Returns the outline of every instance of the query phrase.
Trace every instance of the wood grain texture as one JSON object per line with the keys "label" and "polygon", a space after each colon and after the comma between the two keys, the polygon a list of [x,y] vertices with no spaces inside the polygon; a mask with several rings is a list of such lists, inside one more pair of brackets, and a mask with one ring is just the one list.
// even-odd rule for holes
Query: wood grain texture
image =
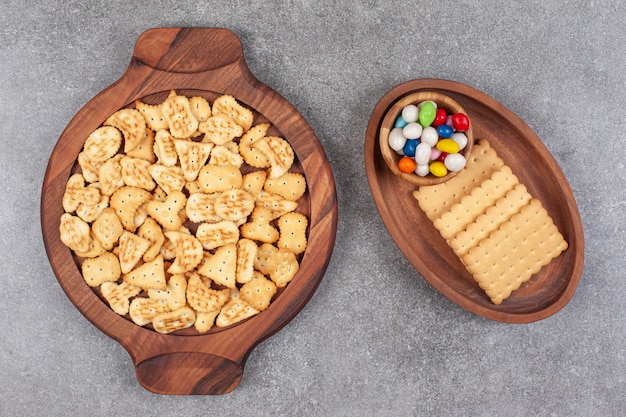
{"label": "wood grain texture", "polygon": [[[338,212],[335,182],[325,153],[313,130],[299,112],[284,98],[254,77],[246,65],[241,44],[236,35],[226,29],[216,28],[157,28],[143,33],[137,40],[129,67],[120,79],[88,102],[69,123],[59,139],[50,157],[42,188],[41,207],[41,221],[45,247],[53,270],[62,288],[73,303],[94,325],[121,344],[129,353],[135,366],[138,381],[148,390],[163,394],[223,394],[232,391],[241,380],[246,359],[256,345],[282,328],[302,309],[312,296],[324,275],[334,246]],[[299,273],[264,312],[229,328],[215,329],[203,336],[183,331],[165,336],[139,326],[113,312],[84,281],[71,252],[59,239],[59,218],[63,211],[61,201],[67,179],[76,166],[76,159],[88,135],[110,115],[119,109],[133,104],[136,98],[148,103],[161,102],[172,88],[182,95],[200,95],[212,101],[221,94],[231,94],[254,112],[256,122],[269,121],[272,126],[271,133],[284,137],[291,145],[296,155],[295,169],[305,175],[309,187],[298,209],[309,217],[308,246],[302,258]]]}
{"label": "wood grain texture", "polygon": [[[574,294],[582,272],[584,253],[584,238],[581,220],[575,200],[566,178],[555,160],[536,134],[518,117],[496,100],[471,87],[450,81],[434,79],[419,79],[407,82],[395,87],[378,102],[373,111],[366,133],[364,153],[367,175],[372,195],[385,226],[401,251],[416,269],[432,286],[458,305],[485,318],[510,323],[526,323],[544,319],[564,307]],[[419,207],[412,194],[416,187],[394,175],[388,168],[381,154],[378,139],[381,123],[387,110],[400,98],[418,91],[436,91],[451,97],[466,110],[471,120],[475,139],[486,139],[533,196],[540,200],[569,244],[569,248],[532,278],[500,305],[494,305],[480,288],[455,254]]]}

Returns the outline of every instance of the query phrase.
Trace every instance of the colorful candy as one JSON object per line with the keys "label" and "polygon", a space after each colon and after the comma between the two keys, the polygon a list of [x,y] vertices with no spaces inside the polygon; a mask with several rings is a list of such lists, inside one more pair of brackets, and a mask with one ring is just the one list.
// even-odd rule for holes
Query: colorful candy
{"label": "colorful candy", "polygon": [[465,133],[469,128],[469,118],[463,113],[448,114],[444,108],[438,108],[433,101],[425,101],[418,104],[409,104],[402,109],[401,115],[397,117],[388,139],[389,145],[394,151],[402,156],[397,166],[402,172],[409,173],[413,172],[422,177],[431,174],[436,177],[442,177],[451,172],[458,172],[466,166],[466,158],[460,153],[467,145],[468,139]]}

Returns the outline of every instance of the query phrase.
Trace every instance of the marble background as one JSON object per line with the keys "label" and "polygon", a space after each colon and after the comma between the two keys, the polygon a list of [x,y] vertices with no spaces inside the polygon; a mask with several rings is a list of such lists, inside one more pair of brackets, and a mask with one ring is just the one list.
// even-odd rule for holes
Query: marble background
{"label": "marble background", "polygon": [[[625,193],[626,3],[619,1],[535,1],[504,3],[495,0],[387,1],[171,1],[40,1],[28,5],[12,0],[4,2],[0,19],[0,154],[0,252],[2,256],[0,303],[0,416],[208,416],[622,416],[626,411],[626,263]],[[86,102],[120,77],[128,66],[136,38],[150,27],[227,27],[241,39],[247,63],[255,76],[289,100],[311,124],[328,155],[337,185],[339,216],[336,245],[325,278],[309,303],[291,323],[251,352],[242,382],[232,393],[222,396],[160,396],[138,385],[130,357],[122,347],[88,322],[69,301],[53,274],[44,249],[39,221],[41,188],[48,159],[64,127]],[[463,310],[432,288],[400,253],[383,224],[374,205],[364,171],[363,146],[368,119],[377,101],[393,86],[415,78],[444,78],[473,86],[501,102],[527,123],[552,153],[569,181],[581,213],[586,243],[584,270],[575,296],[560,312],[535,324],[513,325],[490,321]]]}

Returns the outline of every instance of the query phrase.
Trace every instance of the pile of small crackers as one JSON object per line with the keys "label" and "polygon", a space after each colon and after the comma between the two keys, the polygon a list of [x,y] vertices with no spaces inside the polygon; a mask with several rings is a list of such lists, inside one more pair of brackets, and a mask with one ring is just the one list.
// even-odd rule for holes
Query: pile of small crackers
{"label": "pile of small crackers", "polygon": [[80,169],[69,178],[62,202],[64,210],[60,220],[60,240],[77,255],[84,281],[104,298],[112,310],[137,324],[165,334],[194,326],[198,333],[207,333],[213,326],[226,327],[265,311],[281,288],[286,287],[299,270],[299,262],[306,248],[308,220],[297,208],[307,189],[304,175],[293,170],[295,155],[289,143],[283,137],[268,135],[269,123],[253,124],[254,114],[230,95],[219,96],[211,103],[201,96],[187,97],[172,91],[162,103],[150,104],[137,100],[135,106],[118,110],[89,135],[78,158]]}

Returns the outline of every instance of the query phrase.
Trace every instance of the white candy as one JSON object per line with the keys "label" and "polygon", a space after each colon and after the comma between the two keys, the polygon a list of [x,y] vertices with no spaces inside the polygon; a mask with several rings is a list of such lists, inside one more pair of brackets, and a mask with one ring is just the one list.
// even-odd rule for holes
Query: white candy
{"label": "white candy", "polygon": [[419,110],[416,105],[410,104],[403,108],[401,115],[402,115],[402,119],[408,123],[415,122],[418,118]]}
{"label": "white candy", "polygon": [[404,136],[408,139],[416,139],[420,137],[422,133],[422,127],[419,123],[415,122],[410,122],[412,123],[408,123],[403,129],[403,132]]}
{"label": "white candy", "polygon": [[425,164],[427,165],[417,165],[415,172],[418,176],[424,177],[428,175],[430,171],[429,166],[429,165]]}
{"label": "white candy", "polygon": [[456,153],[447,155],[444,161],[444,165],[448,170],[453,172],[457,172],[461,170],[465,167],[466,160],[463,155]]}
{"label": "white candy", "polygon": [[439,137],[437,131],[434,127],[430,126],[423,128],[422,134],[421,137],[421,142],[424,143],[428,144],[430,147],[434,147],[437,143]]}
{"label": "white candy", "polygon": [[395,128],[391,130],[388,139],[388,143],[391,148],[397,152],[402,152],[404,146],[406,142],[406,138],[403,133],[403,128]]}
{"label": "white candy", "polygon": [[423,142],[418,144],[415,150],[415,154],[414,158],[418,166],[421,165],[427,165],[430,159],[431,151],[431,147]]}
{"label": "white candy", "polygon": [[455,141],[459,146],[461,151],[462,150],[467,146],[468,139],[467,137],[464,133],[460,132],[455,132],[451,137],[451,139]]}

